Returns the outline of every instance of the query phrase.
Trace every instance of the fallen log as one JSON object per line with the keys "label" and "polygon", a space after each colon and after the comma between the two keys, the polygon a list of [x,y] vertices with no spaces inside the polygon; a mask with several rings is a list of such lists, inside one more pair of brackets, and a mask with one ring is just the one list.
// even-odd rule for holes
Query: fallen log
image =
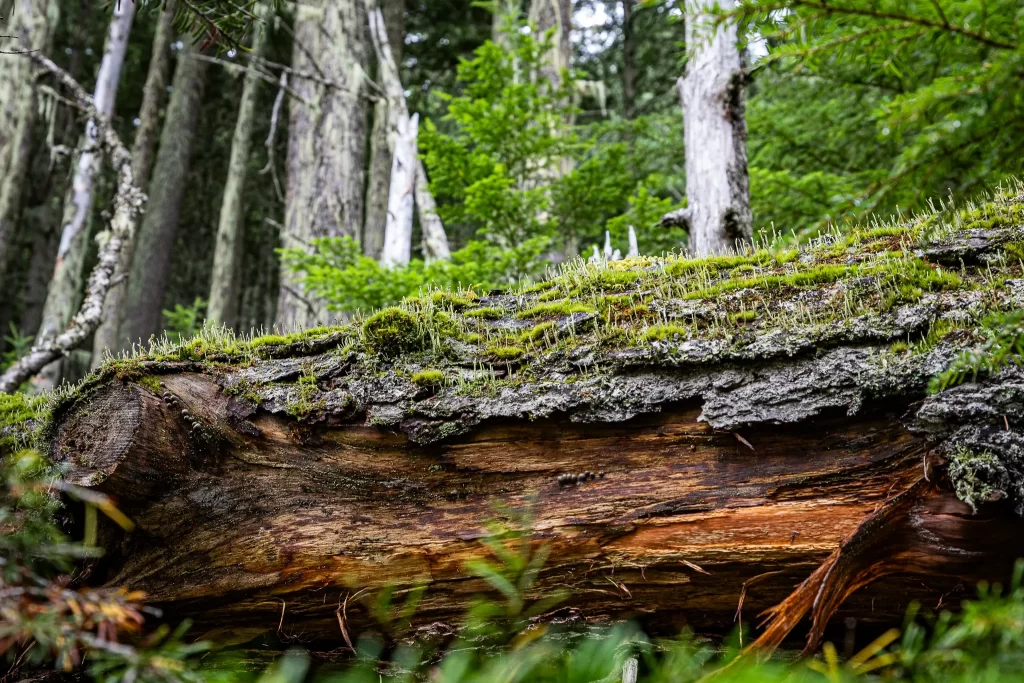
{"label": "fallen log", "polygon": [[466,568],[495,519],[521,524],[508,510],[528,510],[534,542],[551,550],[532,596],[568,588],[568,599],[543,619],[597,622],[636,617],[651,631],[724,633],[774,606],[757,647],[775,648],[805,619],[811,620],[809,647],[817,645],[830,621],[854,616],[862,625],[898,625],[912,599],[932,608],[955,604],[981,580],[1006,581],[1022,548],[1024,373],[1000,368],[929,396],[927,383],[968,349],[986,343],[985,317],[1021,308],[1024,198],[1006,195],[982,206],[822,240],[800,251],[575,265],[551,281],[513,293],[432,292],[354,324],[249,340],[211,329],[183,345],[158,344],[143,356],[111,361],[54,408],[49,450],[70,483],[109,495],[136,524],[131,533],[109,524],[100,530],[106,556],[90,568],[86,581],[141,590],[171,617],[194,619],[199,634],[239,643],[263,634],[325,650],[343,648],[348,634],[374,627],[373,598],[383,589],[427,589],[410,626],[414,633],[452,633],[486,582]]}

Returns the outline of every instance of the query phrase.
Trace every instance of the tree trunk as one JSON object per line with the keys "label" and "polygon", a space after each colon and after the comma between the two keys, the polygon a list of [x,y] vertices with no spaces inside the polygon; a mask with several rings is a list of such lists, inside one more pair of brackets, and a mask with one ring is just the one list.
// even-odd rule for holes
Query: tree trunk
{"label": "tree trunk", "polygon": [[[385,109],[388,118],[384,124],[389,132],[387,138],[389,159],[395,155],[395,143],[400,123],[409,119],[409,113],[403,87],[399,75],[398,62],[390,48],[390,42],[385,31],[386,21],[378,7],[371,1],[367,3],[369,32],[379,66],[379,79],[385,92],[388,105]],[[414,154],[416,165],[414,183],[415,204],[417,208],[422,235],[424,256],[427,261],[450,260],[450,253],[446,233],[436,209],[436,204],[429,189],[425,169],[421,160]],[[385,225],[389,217],[385,216]]]}
{"label": "tree trunk", "polygon": [[65,356],[84,342],[95,330],[100,323],[102,307],[113,276],[121,248],[133,238],[138,215],[146,198],[134,185],[130,156],[106,117],[96,110],[92,99],[70,75],[40,53],[33,52],[30,58],[42,68],[55,76],[60,84],[69,91],[77,106],[94,120],[98,130],[98,139],[108,155],[117,179],[117,184],[111,208],[110,229],[105,232],[105,238],[97,256],[97,262],[86,285],[84,298],[78,311],[61,333],[52,339],[37,340],[27,354],[15,362],[0,375],[0,393],[11,393],[50,363]]}
{"label": "tree trunk", "polygon": [[[27,173],[37,106],[35,77],[35,70],[30,60],[23,54],[0,54],[0,156],[0,286],[4,280],[4,270],[21,203],[22,181]],[[15,0],[8,16],[0,16],[0,36],[10,36],[0,39],[0,51],[17,53],[30,51],[47,52],[58,20],[58,4],[53,0]]]}
{"label": "tree trunk", "polygon": [[422,237],[422,248],[426,262],[439,261],[446,261],[451,259],[451,253],[446,232],[437,210],[436,204],[429,188],[425,169],[422,159],[417,158],[417,171],[415,181],[415,199]]}
{"label": "tree trunk", "polygon": [[212,323],[235,327],[237,320],[243,237],[240,233],[244,215],[242,196],[248,168],[257,91],[260,80],[257,61],[263,54],[266,41],[266,28],[263,22],[271,20],[271,14],[268,7],[260,6],[257,15],[260,19],[254,28],[251,58],[246,74],[233,138],[227,178],[218,226],[207,314],[207,319]]}
{"label": "tree trunk", "polygon": [[636,114],[636,42],[634,32],[633,16],[634,10],[633,4],[635,0],[622,0],[622,10],[623,14],[622,25],[623,64],[622,77],[623,117],[628,120],[633,119]]}
{"label": "tree trunk", "polygon": [[[50,341],[64,330],[79,307],[84,284],[84,266],[89,247],[89,218],[92,207],[93,183],[101,164],[99,133],[96,121],[89,119],[78,149],[78,156],[71,185],[65,199],[60,241],[43,311],[41,323],[37,339]],[[112,116],[136,6],[134,2],[125,2],[114,5],[103,55],[97,77],[93,100],[96,111],[109,120]],[[46,367],[33,381],[34,388],[41,391],[51,390],[62,381],[62,361],[58,360]]]}
{"label": "tree trunk", "polygon": [[207,61],[194,58],[198,51],[188,38],[180,51],[152,178],[150,195],[145,216],[138,232],[128,284],[124,317],[120,332],[122,348],[138,343],[145,343],[161,329],[163,303],[170,270],[174,240],[178,225],[195,138],[207,66]]}
{"label": "tree trunk", "polygon": [[[309,248],[312,238],[346,236],[358,239],[362,233],[367,109],[364,93],[364,81],[367,58],[365,9],[359,0],[312,0],[297,7],[292,67],[296,70],[291,86],[305,101],[294,98],[290,101],[290,111],[285,222],[281,246]],[[276,325],[285,329],[308,327],[326,322],[329,316],[322,302],[306,301],[289,271],[282,266]]]}
{"label": "tree trunk", "polygon": [[406,116],[399,121],[394,150],[384,243],[381,255],[381,264],[387,267],[408,265],[411,255],[415,181],[418,168],[417,145],[418,123],[418,114],[413,114],[411,118]]}
{"label": "tree trunk", "polygon": [[[363,253],[371,258],[379,259],[383,248],[392,165],[394,133],[389,112],[389,99],[381,96],[374,105],[366,202],[366,216],[363,233]],[[396,71],[401,66],[404,44],[404,0],[383,0],[382,7],[384,26]],[[380,62],[381,58],[378,54],[378,81],[384,69]]]}
{"label": "tree trunk", "polygon": [[[737,45],[737,29],[735,23],[727,23],[714,30],[707,0],[686,0],[686,43],[691,51],[684,75],[678,82],[684,121],[686,188],[688,204],[685,213],[690,235],[689,246],[692,252],[699,255],[722,253],[735,249],[738,243],[751,243],[752,232],[746,150],[745,102],[744,88],[746,80]],[[718,5],[727,10],[736,6],[735,0],[725,0]]]}
{"label": "tree trunk", "polygon": [[[177,0],[166,0],[157,24],[147,75],[143,91],[143,100],[138,117],[139,121],[132,150],[132,164],[137,186],[144,194],[148,189],[148,183],[159,131],[160,111],[170,70],[170,48],[174,35],[173,21],[177,10]],[[121,320],[124,314],[124,300],[135,245],[129,241],[124,247],[120,255],[113,282],[105,300],[101,324],[95,333],[91,365],[95,370],[103,361],[105,354],[121,348],[119,332]]]}
{"label": "tree trunk", "polygon": [[[535,543],[551,550],[534,592],[569,589],[569,600],[546,619],[598,622],[636,617],[652,633],[726,633],[774,604],[780,606],[756,645],[770,650],[806,616],[813,616],[811,647],[832,617],[855,617],[865,628],[899,625],[911,600],[955,605],[980,579],[1007,581],[1024,539],[1024,469],[1017,455],[1024,446],[1024,372],[1016,368],[928,396],[927,379],[956,356],[970,327],[948,331],[972,306],[1019,307],[1024,303],[1024,275],[1012,249],[1019,239],[1018,201],[977,209],[991,227],[962,229],[927,221],[881,234],[864,233],[842,256],[854,264],[839,272],[830,243],[789,256],[760,254],[737,266],[677,259],[629,266],[608,281],[602,269],[569,273],[542,291],[479,297],[452,308],[434,296],[405,302],[402,315],[295,339],[182,348],[177,360],[139,358],[110,369],[56,409],[50,451],[72,482],[112,496],[137,525],[133,533],[102,527],[103,556],[89,580],[147,591],[147,600],[173,619],[193,618],[199,635],[237,641],[264,635],[285,642],[298,633],[315,652],[343,648],[344,635],[375,627],[371,609],[381,590],[427,587],[411,625],[415,634],[453,633],[484,582],[468,569],[492,520],[524,524],[515,511],[527,511]],[[889,292],[907,291],[921,277],[954,273],[943,288],[892,303]],[[618,302],[649,301],[641,310],[596,309],[611,291]],[[988,470],[963,473],[965,450],[985,454]],[[910,338],[936,341],[901,352],[892,344]],[[441,381],[412,381],[424,367],[438,371]],[[519,355],[489,351],[499,344],[520,343]],[[566,310],[553,310],[550,291],[564,293]],[[965,483],[986,495],[961,503]],[[755,316],[730,317],[742,301]],[[819,277],[827,263],[838,279]]]}
{"label": "tree trunk", "polygon": [[531,0],[529,18],[535,29],[540,40],[549,30],[554,30],[553,47],[545,56],[539,76],[545,79],[555,87],[560,87],[563,71],[570,69],[571,59],[570,33],[572,24],[572,7],[571,0]]}

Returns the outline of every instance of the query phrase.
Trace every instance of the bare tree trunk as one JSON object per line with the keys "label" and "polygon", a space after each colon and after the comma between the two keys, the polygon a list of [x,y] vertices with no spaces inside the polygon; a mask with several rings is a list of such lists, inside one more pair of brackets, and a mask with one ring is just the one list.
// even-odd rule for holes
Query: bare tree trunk
{"label": "bare tree trunk", "polygon": [[540,38],[549,30],[554,30],[553,47],[546,55],[539,75],[549,81],[555,88],[561,84],[563,71],[570,67],[571,48],[570,44],[571,16],[571,0],[531,0],[529,18]]}
{"label": "bare tree trunk", "polygon": [[399,121],[394,148],[384,245],[380,260],[382,265],[390,267],[409,264],[411,256],[415,180],[417,171],[417,152],[418,114],[414,114],[410,117],[406,116]]}
{"label": "bare tree trunk", "polygon": [[[308,248],[312,238],[348,236],[357,239],[362,234],[367,105],[364,95],[365,66],[367,58],[365,10],[360,0],[311,0],[297,5],[292,67],[297,71],[292,83],[293,88],[305,101],[293,98],[290,103],[286,206],[282,246]],[[322,302],[305,300],[290,272],[282,266],[276,325],[287,329],[309,327],[326,321],[328,315]],[[302,77],[302,73],[314,73],[316,78]]]}
{"label": "bare tree trunk", "polygon": [[[37,339],[48,341],[64,330],[78,309],[83,284],[83,269],[89,245],[88,220],[92,205],[93,183],[101,163],[99,133],[96,121],[90,118],[79,146],[79,153],[69,194],[65,199],[61,236]],[[112,116],[136,6],[134,2],[123,2],[115,5],[109,26],[104,52],[97,77],[93,100],[95,111],[108,119]],[[60,383],[62,375],[62,361],[57,360],[46,367],[32,382],[37,390],[50,390]]]}
{"label": "bare tree trunk", "polygon": [[[146,192],[158,137],[160,120],[159,111],[163,99],[170,70],[170,48],[174,35],[173,22],[177,6],[177,0],[166,0],[156,29],[149,66],[143,92],[143,102],[138,116],[139,120],[132,151],[132,164],[137,186],[142,192]],[[124,302],[128,276],[131,268],[134,243],[129,241],[122,249],[113,282],[108,292],[102,315],[102,322],[95,334],[91,366],[96,369],[101,364],[105,353],[120,348],[119,329],[124,312]]]}
{"label": "bare tree trunk", "polygon": [[[686,158],[685,163],[688,206],[684,211],[672,213],[676,224],[689,224],[690,250],[699,255],[721,253],[735,248],[738,242],[751,242],[752,232],[747,163],[744,90],[745,78],[737,45],[737,29],[733,22],[714,28],[706,0],[686,0],[686,42],[691,51],[684,76],[678,82],[683,111]],[[724,9],[736,7],[736,0],[724,0],[718,4]]]}
{"label": "bare tree trunk", "polygon": [[[385,32],[386,22],[379,8],[370,0],[367,4],[370,35],[380,68],[379,79],[384,90],[388,101],[386,125],[388,132],[389,155],[393,155],[396,135],[401,121],[409,119],[408,108],[396,61],[390,50],[390,42]],[[450,251],[446,234],[428,186],[425,169],[420,159],[414,155],[416,170],[414,182],[414,194],[422,233],[424,257],[429,261],[450,259]]]}
{"label": "bare tree trunk", "polygon": [[428,181],[422,160],[417,158],[417,170],[415,182],[415,198],[422,236],[422,245],[424,256],[427,262],[452,259],[446,232],[437,211],[436,204],[428,186]]}
{"label": "bare tree trunk", "polygon": [[623,95],[623,115],[625,119],[633,119],[636,114],[636,43],[633,24],[634,18],[633,0],[622,0],[622,10],[623,14],[622,25],[623,53],[622,87]]}
{"label": "bare tree trunk", "polygon": [[260,5],[257,12],[259,18],[254,29],[251,57],[246,75],[233,138],[227,178],[221,209],[217,233],[207,315],[208,321],[233,327],[236,323],[239,295],[238,278],[240,274],[242,251],[242,237],[240,233],[243,220],[242,194],[247,174],[257,91],[260,78],[257,61],[264,53],[267,27],[264,22],[269,21],[271,14],[268,7]]}
{"label": "bare tree trunk", "polygon": [[[389,102],[388,98],[379,98],[374,105],[366,202],[366,215],[363,234],[363,253],[372,258],[379,259],[383,248],[391,174],[394,131],[390,125]],[[401,64],[404,44],[404,0],[384,0],[382,7],[384,23],[391,52],[396,67]],[[378,54],[378,81],[384,69],[380,64],[381,59]]]}
{"label": "bare tree trunk", "polygon": [[492,41],[498,45],[506,49],[509,47],[509,42],[504,31],[506,21],[511,17],[518,17],[520,12],[519,7],[519,0],[496,0],[494,13],[492,19]]}
{"label": "bare tree trunk", "polygon": [[198,49],[188,39],[179,55],[172,84],[172,90],[152,177],[152,189],[146,213],[138,234],[128,283],[125,317],[121,324],[120,337],[124,345],[146,341],[160,330],[162,309],[171,262],[172,250],[193,149],[207,66],[207,61],[194,58]]}
{"label": "bare tree trunk", "polygon": [[[34,81],[34,68],[30,59],[21,54],[0,54],[0,283],[3,282],[4,268],[21,201],[21,192],[29,161],[33,127],[36,116],[36,87]],[[15,53],[33,51],[47,53],[58,18],[58,6],[56,0],[15,0],[7,16],[0,16],[0,36],[9,36],[0,40],[0,51]]]}
{"label": "bare tree trunk", "polygon": [[106,117],[96,111],[89,97],[73,78],[39,53],[32,53],[32,60],[57,77],[61,84],[70,91],[77,105],[95,121],[99,133],[98,138],[110,156],[111,164],[117,176],[117,183],[109,232],[99,252],[97,263],[90,276],[82,304],[65,329],[53,339],[37,341],[28,354],[9,367],[0,377],[0,393],[10,393],[52,361],[62,357],[85,341],[100,323],[100,315],[122,246],[132,238],[138,214],[145,200],[144,196],[134,185],[130,156]]}

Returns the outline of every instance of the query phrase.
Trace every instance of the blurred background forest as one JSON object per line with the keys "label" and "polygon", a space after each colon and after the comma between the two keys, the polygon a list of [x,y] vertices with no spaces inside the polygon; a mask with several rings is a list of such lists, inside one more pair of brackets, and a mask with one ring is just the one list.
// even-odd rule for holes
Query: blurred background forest
{"label": "blurred background forest", "polygon": [[[627,254],[630,226],[642,256],[687,248],[686,228],[660,226],[662,216],[687,204],[684,135],[677,82],[686,65],[686,7],[679,0],[484,2],[465,0],[382,0],[381,14],[405,103],[397,101],[367,19],[374,6],[355,0],[320,0],[306,4],[178,0],[114,6],[94,0],[0,0],[3,39],[0,76],[0,258],[2,354],[8,365],[38,340],[61,331],[77,309],[110,218],[116,175],[90,151],[85,116],[49,76],[35,74],[25,49],[48,56],[91,92],[107,78],[113,125],[132,152],[137,184],[150,195],[129,262],[120,263],[100,328],[63,362],[53,364],[32,382],[43,389],[80,377],[104,357],[158,334],[187,335],[208,320],[242,330],[311,326],[391,303],[428,285],[491,288],[542,275],[553,264],[605,246]],[[926,208],[930,200],[970,196],[1022,171],[1024,64],[1019,32],[1021,5],[1013,0],[839,0],[750,1],[716,7],[717,21],[737,25],[743,67],[752,228],[766,240],[804,241],[829,226]],[[418,150],[443,232],[428,233],[421,212],[399,256],[382,255],[395,131],[387,110],[400,104],[419,117]],[[116,34],[124,44],[123,65],[111,80],[100,68]],[[83,194],[75,184],[84,176],[93,186]]]}

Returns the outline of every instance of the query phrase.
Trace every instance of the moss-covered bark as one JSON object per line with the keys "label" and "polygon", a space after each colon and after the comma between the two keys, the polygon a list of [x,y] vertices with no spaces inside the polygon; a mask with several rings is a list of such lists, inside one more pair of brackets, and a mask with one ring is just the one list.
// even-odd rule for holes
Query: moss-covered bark
{"label": "moss-covered bark", "polygon": [[949,590],[971,590],[972,580],[1005,580],[1024,536],[1020,519],[1024,381],[1018,370],[992,367],[972,380],[930,396],[928,383],[970,348],[985,344],[992,315],[1014,316],[1024,303],[1024,196],[1006,195],[978,207],[823,239],[809,248],[700,259],[633,259],[607,264],[575,264],[551,281],[507,293],[434,292],[350,325],[254,339],[208,333],[181,346],[158,346],[142,357],[110,363],[56,408],[51,451],[73,482],[114,495],[139,527],[131,536],[110,528],[104,542],[111,553],[92,576],[146,590],[155,603],[236,639],[277,631],[285,601],[285,623],[327,649],[340,646],[335,609],[346,594],[351,629],[369,625],[374,591],[429,586],[415,624],[434,630],[456,628],[473,592],[485,587],[464,566],[501,504],[531,509],[537,542],[550,544],[551,556],[537,589],[571,588],[564,615],[588,620],[638,616],[653,630],[729,631],[742,594],[745,616],[780,604],[758,645],[773,648],[807,615],[813,616],[812,640],[820,639],[836,610],[882,626],[900,619],[909,599],[936,600]]}

